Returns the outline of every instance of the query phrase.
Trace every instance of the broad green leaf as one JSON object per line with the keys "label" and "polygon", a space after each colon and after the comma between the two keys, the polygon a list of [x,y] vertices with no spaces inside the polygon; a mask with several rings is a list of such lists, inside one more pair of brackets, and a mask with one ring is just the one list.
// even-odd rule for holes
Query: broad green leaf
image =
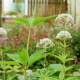
{"label": "broad green leaf", "polygon": [[56,17],[58,15],[52,15],[54,16],[42,17],[38,17],[34,19],[33,26],[35,26],[40,23],[50,19]]}
{"label": "broad green leaf", "polygon": [[[43,58],[44,58],[45,54],[44,51],[45,53],[45,49],[38,51],[32,54],[29,59],[28,62],[28,64],[29,66],[39,60]],[[45,55],[47,56],[51,54],[49,53],[47,54]]]}
{"label": "broad green leaf", "polygon": [[19,63],[22,63],[18,54],[17,53],[15,54],[7,54],[7,56],[11,58],[13,60]]}
{"label": "broad green leaf", "polygon": [[24,49],[19,53],[18,53],[20,57],[20,59],[23,65],[27,65],[28,59],[29,61],[29,56],[26,49]]}
{"label": "broad green leaf", "polygon": [[7,65],[5,64],[10,65],[20,65],[18,62],[14,61],[0,61],[0,64],[4,64]]}

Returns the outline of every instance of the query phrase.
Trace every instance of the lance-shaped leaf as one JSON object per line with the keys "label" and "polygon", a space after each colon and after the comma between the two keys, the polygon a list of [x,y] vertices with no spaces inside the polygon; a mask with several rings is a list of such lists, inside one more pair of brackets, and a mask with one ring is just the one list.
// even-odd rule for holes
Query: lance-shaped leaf
{"label": "lance-shaped leaf", "polygon": [[69,77],[64,80],[78,80],[77,77]]}
{"label": "lance-shaped leaf", "polygon": [[19,23],[26,24],[28,26],[30,26],[29,18],[25,19],[27,18],[15,18],[14,20],[13,18],[11,22]]}
{"label": "lance-shaped leaf", "polygon": [[27,49],[23,49],[20,53],[18,53],[21,61],[23,65],[27,65],[28,59],[29,61],[29,56],[26,50]]}
{"label": "lance-shaped leaf", "polygon": [[[45,49],[38,51],[32,54],[29,59],[28,62],[28,66],[29,66],[39,60],[45,57],[45,52],[44,54],[45,50]],[[50,55],[52,53],[47,53],[46,56]]]}
{"label": "lance-shaped leaf", "polygon": [[74,60],[74,58],[70,58],[65,60],[67,61],[65,62],[69,61]]}
{"label": "lance-shaped leaf", "polygon": [[17,62],[15,61],[0,61],[0,64],[11,65],[21,65]]}
{"label": "lance-shaped leaf", "polygon": [[34,19],[33,26],[35,26],[40,23],[48,20],[57,16],[58,15],[52,15],[54,16],[42,17],[38,17]]}
{"label": "lance-shaped leaf", "polygon": [[17,53],[15,54],[7,54],[8,57],[17,62],[22,64],[21,60],[18,54]]}
{"label": "lance-shaped leaf", "polygon": [[34,24],[32,25],[35,26],[40,23],[50,19],[56,17],[58,15],[54,15],[52,16],[44,17],[40,17],[34,18],[33,23],[32,23],[32,18],[31,17],[29,18],[17,18],[13,19],[12,23],[13,22],[22,23],[28,25],[26,26],[30,26],[32,24],[30,23]]}
{"label": "lance-shaped leaf", "polygon": [[7,80],[14,80],[12,79],[18,76],[18,74],[14,73],[16,74],[12,73],[14,74],[8,75]]}

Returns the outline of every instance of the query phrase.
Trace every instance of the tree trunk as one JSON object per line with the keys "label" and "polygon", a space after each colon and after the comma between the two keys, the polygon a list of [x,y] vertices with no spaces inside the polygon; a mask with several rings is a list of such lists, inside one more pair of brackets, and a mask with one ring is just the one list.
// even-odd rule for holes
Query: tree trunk
{"label": "tree trunk", "polygon": [[0,27],[2,27],[2,0],[0,0]]}

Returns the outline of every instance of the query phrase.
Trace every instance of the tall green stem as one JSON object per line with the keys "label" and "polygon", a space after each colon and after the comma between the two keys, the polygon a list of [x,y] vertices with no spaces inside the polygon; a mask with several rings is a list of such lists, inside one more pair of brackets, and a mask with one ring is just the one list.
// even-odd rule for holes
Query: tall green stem
{"label": "tall green stem", "polygon": [[46,61],[46,49],[45,47],[45,52],[44,63],[44,67],[43,76],[43,80],[46,79],[44,77],[45,73]]}
{"label": "tall green stem", "polygon": [[31,24],[29,30],[28,40],[27,45],[27,52],[28,54],[29,46],[30,37],[32,26],[33,28],[33,23],[35,16],[36,8],[37,0],[35,0],[35,6],[33,15]]}
{"label": "tall green stem", "polygon": [[26,74],[27,66],[25,66],[24,71],[24,80],[26,80]]}
{"label": "tall green stem", "polygon": [[64,57],[63,68],[63,73],[62,77],[63,75],[63,80],[65,80],[65,55],[66,51],[65,53],[66,50],[66,46],[65,48],[66,43],[65,34],[65,26],[64,29]]}
{"label": "tall green stem", "polygon": [[[35,17],[36,8],[37,0],[35,0],[35,6],[33,15],[31,24],[29,28],[29,32],[27,44],[27,53],[28,55],[29,48],[29,44],[30,40],[31,30],[33,26],[33,22]],[[26,69],[27,71],[26,66],[25,64],[24,73],[24,80],[26,80]]]}

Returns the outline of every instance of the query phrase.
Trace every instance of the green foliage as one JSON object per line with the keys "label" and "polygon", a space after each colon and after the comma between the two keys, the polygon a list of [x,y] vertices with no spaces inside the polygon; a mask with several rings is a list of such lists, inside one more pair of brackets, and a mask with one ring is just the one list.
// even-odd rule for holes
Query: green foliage
{"label": "green foliage", "polygon": [[61,55],[61,54],[57,55],[52,55],[55,57],[59,59],[59,61],[60,59],[62,63],[66,62],[65,63],[68,61],[74,60],[74,58],[66,58],[70,55],[69,54],[67,55],[66,53],[65,57],[63,56],[64,54]]}
{"label": "green foliage", "polygon": [[[44,58],[45,54],[44,55],[45,49],[42,50],[38,51],[37,51],[30,56],[28,63],[29,66],[35,62],[43,58]],[[46,57],[47,56],[51,54],[52,53],[47,53]]]}
{"label": "green foliage", "polygon": [[0,64],[4,64],[11,65],[20,65],[18,62],[14,61],[0,61]]}
{"label": "green foliage", "polygon": [[[62,69],[63,65],[61,64],[50,64],[48,67],[48,69],[52,70],[56,70],[57,71],[62,72]],[[65,68],[65,72],[66,72],[72,69],[74,66],[65,67],[67,66],[65,66],[64,70]]]}
{"label": "green foliage", "polygon": [[[50,19],[56,17],[58,15],[54,15],[54,16],[42,17],[40,17],[34,18],[33,22],[33,26],[35,26],[40,23]],[[30,26],[32,21],[32,18],[26,18],[28,19],[22,18],[17,18],[12,20],[14,21],[12,22],[17,22],[27,24],[25,25]]]}
{"label": "green foliage", "polygon": [[[2,61],[0,62],[1,64],[9,64],[9,65],[19,65],[19,64],[22,64],[22,65],[27,65],[28,62],[28,66],[32,65],[34,63],[37,61],[41,59],[44,58],[45,55],[43,54],[46,51],[43,49],[43,50],[40,50],[34,53],[29,57],[29,55],[26,53],[26,49],[23,49],[22,51],[14,54],[7,54],[8,57],[10,57],[12,60],[14,60],[14,62],[13,61],[6,61],[4,62],[4,61]],[[50,55],[51,53],[47,53],[47,56]],[[16,62],[15,61],[16,61]],[[14,62],[15,62],[15,63]]]}
{"label": "green foliage", "polygon": [[23,50],[19,53],[18,53],[21,61],[23,65],[27,65],[27,63],[29,59],[29,55],[26,50],[27,49],[21,49]]}
{"label": "green foliage", "polygon": [[15,73],[15,74],[10,75],[12,74],[10,74],[7,79],[8,80],[13,80],[13,78],[14,78],[19,75]]}
{"label": "green foliage", "polygon": [[[44,79],[49,80],[53,79],[51,80],[57,79],[54,77],[50,77],[57,72],[55,71],[56,70],[52,71],[47,69],[45,70]],[[43,75],[44,69],[38,69],[35,73],[34,71],[34,76],[41,79],[42,80],[43,79]]]}
{"label": "green foliage", "polygon": [[8,57],[15,61],[19,63],[22,63],[20,57],[18,56],[20,55],[16,53],[14,54],[7,54]]}

